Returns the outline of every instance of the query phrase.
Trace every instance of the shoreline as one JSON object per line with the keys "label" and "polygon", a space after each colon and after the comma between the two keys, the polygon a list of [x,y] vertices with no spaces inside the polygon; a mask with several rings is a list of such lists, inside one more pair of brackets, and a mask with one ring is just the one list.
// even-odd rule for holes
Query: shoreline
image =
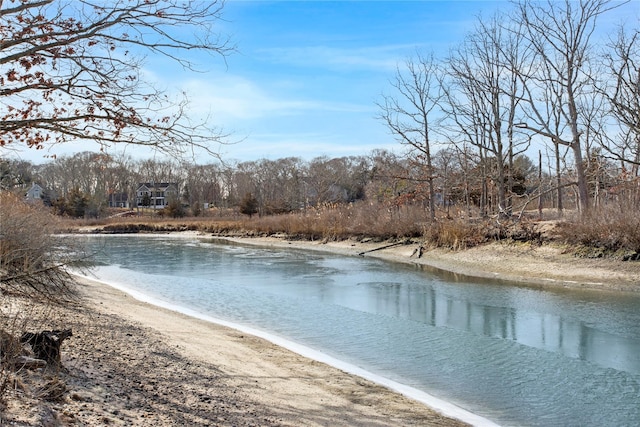
{"label": "shoreline", "polygon": [[[606,292],[640,292],[640,261],[623,261],[607,258],[581,258],[568,254],[563,247],[549,244],[539,246],[525,243],[499,241],[462,250],[424,248],[419,258],[415,253],[422,246],[416,242],[389,246],[389,242],[380,242],[352,240],[328,241],[288,240],[286,234],[264,237],[219,235],[197,231],[173,231],[164,233],[136,233],[135,236],[156,236],[220,240],[242,244],[275,248],[288,248],[326,252],[348,256],[364,256],[378,258],[387,261],[413,265],[455,280],[488,281],[544,289],[571,289],[594,290]],[[96,228],[90,227],[79,230],[78,234],[101,235],[92,233]]]}
{"label": "shoreline", "polygon": [[415,251],[421,246],[417,243],[378,249],[388,245],[384,242],[360,242],[349,240],[334,242],[324,242],[294,241],[279,237],[227,237],[192,233],[192,237],[219,239],[237,243],[276,248],[289,248],[329,252],[349,256],[358,256],[364,252],[363,256],[379,258],[388,261],[414,265],[456,280],[478,280],[520,285],[552,290],[557,289],[581,289],[620,292],[640,292],[640,261],[622,261],[610,259],[598,259],[580,258],[564,253],[562,248],[548,245],[534,246],[527,244],[497,242],[460,251],[441,249],[424,249],[420,257],[415,256]]}
{"label": "shoreline", "polygon": [[[49,317],[46,310],[41,324],[50,329],[72,328],[73,334],[62,346],[62,369],[57,371],[23,371],[0,416],[0,425],[61,425],[170,426],[174,425],[247,427],[252,426],[357,426],[362,427],[421,426],[461,427],[471,425],[458,418],[467,418],[476,426],[494,426],[491,422],[445,402],[442,408],[434,409],[418,399],[408,397],[400,391],[347,371],[347,366],[336,367],[287,349],[284,342],[273,342],[256,335],[249,329],[240,329],[212,322],[210,318],[191,312],[184,313],[138,300],[131,294],[91,278],[78,277],[79,303],[57,307],[55,317]],[[62,393],[53,400],[41,394],[55,386]],[[456,418],[444,414],[451,411]]]}
{"label": "shoreline", "polygon": [[[207,317],[195,312],[147,300],[146,296],[87,278],[80,278],[82,308],[64,307],[59,318],[46,327],[52,329],[73,328],[74,337],[62,346],[63,364],[68,372],[62,376],[68,385],[68,396],[61,402],[50,404],[42,400],[22,398],[8,406],[0,421],[17,421],[17,425],[40,425],[52,416],[62,424],[90,425],[103,424],[141,426],[153,424],[159,425],[320,426],[379,426],[432,425],[449,427],[467,425],[489,426],[495,423],[445,402],[419,395],[401,385],[386,383],[363,372],[320,357],[294,345]],[[350,256],[361,254],[394,262],[407,263],[457,279],[482,278],[513,284],[550,289],[586,289],[607,292],[640,292],[640,263],[576,258],[563,253],[561,248],[497,243],[464,251],[426,250],[417,258],[414,253],[419,244],[401,245],[380,249],[388,244],[350,240],[335,242],[288,241],[281,237],[226,237],[197,232],[174,232],[155,236],[220,240],[263,247],[321,251]]]}
{"label": "shoreline", "polygon": [[[431,395],[425,392],[385,378],[305,346],[257,329],[211,317],[186,307],[174,305],[120,285],[103,282],[90,277],[77,275],[84,286],[107,286],[128,295],[141,304],[161,308],[164,312],[163,316],[171,318],[177,314],[186,316],[191,319],[202,321],[237,332],[242,332],[275,345],[284,350],[289,351],[306,359],[311,363],[316,362],[326,365],[332,369],[336,369],[346,374],[372,382],[387,389],[393,393],[397,393],[428,408],[445,417],[461,421],[473,426],[496,427],[495,423],[483,417],[468,411],[454,404]],[[136,322],[148,323],[137,314],[134,318]]]}
{"label": "shoreline", "polygon": [[[457,251],[439,248],[422,248],[421,257],[414,254],[421,246],[418,242],[389,246],[389,242],[377,242],[362,240],[322,241],[288,240],[286,235],[275,235],[267,237],[237,236],[221,235],[196,231],[172,231],[163,233],[136,233],[135,236],[211,239],[271,248],[288,248],[326,252],[348,256],[364,256],[413,265],[444,276],[453,280],[489,281],[501,283],[547,289],[577,289],[610,292],[640,292],[640,261],[624,261],[608,258],[582,258],[571,255],[561,246],[546,244],[538,246],[527,243],[505,242],[495,242]],[[96,228],[90,227],[78,230],[80,235],[102,235],[92,233]]]}

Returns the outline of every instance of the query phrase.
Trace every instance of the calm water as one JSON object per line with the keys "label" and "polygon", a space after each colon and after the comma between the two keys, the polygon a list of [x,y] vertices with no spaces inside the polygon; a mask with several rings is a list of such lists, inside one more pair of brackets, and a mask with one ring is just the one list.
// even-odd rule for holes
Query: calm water
{"label": "calm water", "polygon": [[447,279],[412,266],[359,257],[347,257],[315,252],[261,248],[216,241],[135,235],[86,238],[98,254],[95,275],[101,280],[126,286],[162,300],[193,309],[210,316],[273,333],[395,381],[427,392],[504,425],[575,426],[640,426],[640,295],[577,291],[544,291],[533,288]]}

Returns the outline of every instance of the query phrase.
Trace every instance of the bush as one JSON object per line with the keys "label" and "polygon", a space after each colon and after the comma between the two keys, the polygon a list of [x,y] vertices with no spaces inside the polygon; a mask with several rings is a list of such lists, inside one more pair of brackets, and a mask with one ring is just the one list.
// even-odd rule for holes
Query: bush
{"label": "bush", "polygon": [[52,215],[41,205],[29,205],[13,194],[0,191],[0,293],[2,297],[0,307],[0,404],[14,375],[13,361],[24,351],[18,339],[25,330],[41,328],[44,321],[51,322],[54,317],[51,312],[41,317],[39,321],[34,314],[34,307],[38,307],[39,314],[48,307],[54,307],[49,303],[68,301],[74,297],[73,280],[65,267],[71,263],[73,254],[77,255],[78,251],[62,244],[53,233],[57,218]]}
{"label": "bush", "polygon": [[64,267],[72,261],[71,256],[75,251],[61,245],[60,239],[53,234],[56,222],[56,218],[43,208],[30,205],[11,193],[3,192],[0,195],[0,234],[2,238],[0,242],[0,293],[18,295],[34,298],[57,300],[64,299],[72,295],[71,276]]}
{"label": "bush", "polygon": [[486,221],[474,222],[468,220],[456,219],[444,219],[446,220],[436,221],[425,226],[424,232],[423,236],[427,244],[436,247],[441,247],[456,250],[461,250],[476,246],[487,241],[487,226]]}
{"label": "bush", "polygon": [[258,213],[258,207],[259,207],[257,199],[250,193],[246,193],[244,197],[240,203],[240,213],[247,215],[251,218],[253,214]]}
{"label": "bush", "polygon": [[[640,211],[632,207],[606,206],[593,209],[589,214],[577,219],[561,223],[559,227],[559,233],[566,243],[584,247],[600,249],[611,254],[618,252],[629,252],[640,253]],[[598,256],[606,255],[602,253]]]}

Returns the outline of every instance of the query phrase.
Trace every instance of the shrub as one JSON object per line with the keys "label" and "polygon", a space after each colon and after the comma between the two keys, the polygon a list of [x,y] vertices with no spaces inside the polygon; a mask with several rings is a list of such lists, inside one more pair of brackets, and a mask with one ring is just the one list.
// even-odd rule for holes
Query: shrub
{"label": "shrub", "polygon": [[2,297],[0,307],[0,403],[4,398],[10,383],[15,377],[13,363],[24,350],[18,339],[25,330],[41,328],[44,321],[51,322],[54,317],[53,313],[47,313],[38,320],[34,314],[34,307],[38,307],[39,314],[48,307],[54,307],[49,303],[67,301],[74,296],[72,278],[65,267],[71,263],[71,257],[78,254],[77,250],[63,244],[53,233],[57,219],[41,205],[29,205],[13,194],[0,191],[0,293]]}
{"label": "shrub", "polygon": [[487,232],[488,228],[485,221],[473,222],[468,220],[456,219],[446,219],[433,222],[425,226],[423,236],[427,244],[437,247],[441,247],[456,250],[461,250],[476,246],[487,241]]}
{"label": "shrub", "polygon": [[585,247],[598,248],[611,253],[626,251],[640,253],[640,211],[632,207],[606,206],[593,209],[589,214],[577,219],[563,222],[559,227],[559,233],[566,243]]}
{"label": "shrub", "polygon": [[240,203],[240,213],[247,215],[251,218],[253,214],[258,213],[258,201],[251,193],[247,193],[244,197]]}
{"label": "shrub", "polygon": [[0,293],[55,300],[63,299],[72,295],[71,276],[64,267],[72,261],[69,255],[76,252],[62,245],[59,238],[52,234],[55,228],[56,218],[43,208],[27,204],[14,195],[3,191],[0,195],[0,272]]}

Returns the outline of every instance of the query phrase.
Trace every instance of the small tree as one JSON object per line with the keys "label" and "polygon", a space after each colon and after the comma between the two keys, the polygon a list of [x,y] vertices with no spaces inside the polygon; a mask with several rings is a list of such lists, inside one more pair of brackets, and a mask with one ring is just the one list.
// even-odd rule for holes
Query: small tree
{"label": "small tree", "polygon": [[147,207],[149,207],[151,204],[151,198],[149,194],[147,193],[145,193],[143,197],[141,202],[142,206]]}
{"label": "small tree", "polygon": [[248,215],[251,219],[252,215],[258,212],[258,200],[250,193],[246,193],[240,204],[240,212],[243,214]]}
{"label": "small tree", "polygon": [[172,197],[169,201],[168,205],[164,208],[162,213],[167,216],[170,216],[174,218],[180,218],[185,216],[185,210],[182,205],[180,201],[177,197]]}
{"label": "small tree", "polygon": [[202,208],[202,203],[199,201],[197,201],[190,206],[192,216],[197,217],[201,215],[203,213]]}
{"label": "small tree", "polygon": [[69,193],[66,198],[66,205],[65,214],[70,216],[76,218],[84,217],[89,203],[88,197],[76,188]]}

